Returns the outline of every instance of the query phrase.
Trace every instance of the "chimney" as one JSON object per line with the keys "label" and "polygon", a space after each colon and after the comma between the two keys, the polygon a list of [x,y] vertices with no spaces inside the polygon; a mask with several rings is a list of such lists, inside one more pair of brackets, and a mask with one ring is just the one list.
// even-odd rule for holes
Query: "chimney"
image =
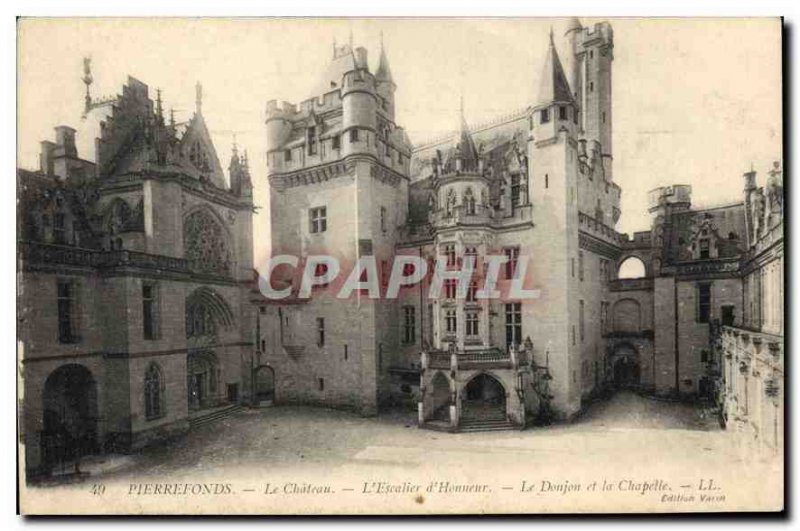
{"label": "chimney", "polygon": [[40,170],[44,175],[51,176],[53,175],[54,166],[53,161],[53,152],[56,146],[57,145],[50,141],[43,141],[39,144],[41,145],[40,158]]}
{"label": "chimney", "polygon": [[77,158],[77,149],[75,143],[75,136],[76,130],[68,126],[62,125],[56,127],[56,144],[59,149],[59,155],[73,158]]}

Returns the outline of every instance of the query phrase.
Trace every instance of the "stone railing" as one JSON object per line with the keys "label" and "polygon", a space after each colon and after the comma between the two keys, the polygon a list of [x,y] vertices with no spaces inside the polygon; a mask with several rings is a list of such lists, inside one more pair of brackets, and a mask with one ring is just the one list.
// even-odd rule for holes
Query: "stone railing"
{"label": "stone railing", "polygon": [[[486,368],[510,368],[514,365],[510,353],[498,348],[486,348],[478,350],[458,351],[456,355],[457,368],[467,369]],[[451,352],[439,350],[428,352],[428,367],[435,369],[451,369]],[[521,350],[517,353],[519,365],[523,365],[527,364],[527,356],[525,352]]]}
{"label": "stone railing", "polygon": [[586,214],[579,212],[579,228],[588,233],[606,240],[620,246],[623,244],[623,235],[612,228],[592,217]]}
{"label": "stone railing", "polygon": [[653,277],[644,277],[642,278],[620,279],[616,279],[609,282],[609,289],[612,291],[650,290],[652,290],[654,285]]}
{"label": "stone railing", "polygon": [[100,268],[133,267],[185,273],[189,273],[189,265],[186,259],[126,250],[107,251],[41,243],[33,242],[19,242],[19,255],[24,264],[37,265],[62,266]]}
{"label": "stone railing", "polygon": [[430,213],[430,222],[434,227],[439,228],[457,225],[478,225],[490,223],[493,219],[494,215],[492,207],[485,206],[476,204],[474,213],[470,213],[463,205],[453,207],[449,212],[443,208]]}
{"label": "stone railing", "polygon": [[668,274],[685,275],[705,274],[736,273],[739,269],[739,257],[734,258],[704,261],[696,261],[669,265],[662,267],[662,273]]}

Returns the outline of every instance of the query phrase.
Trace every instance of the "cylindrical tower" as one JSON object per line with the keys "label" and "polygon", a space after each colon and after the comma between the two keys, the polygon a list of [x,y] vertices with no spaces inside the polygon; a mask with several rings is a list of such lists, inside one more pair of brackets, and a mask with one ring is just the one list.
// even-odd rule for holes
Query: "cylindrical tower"
{"label": "cylindrical tower", "polygon": [[357,153],[371,153],[375,151],[374,135],[377,129],[377,100],[374,76],[364,68],[357,67],[354,71],[344,73],[341,92],[342,102],[342,152],[344,156]]}

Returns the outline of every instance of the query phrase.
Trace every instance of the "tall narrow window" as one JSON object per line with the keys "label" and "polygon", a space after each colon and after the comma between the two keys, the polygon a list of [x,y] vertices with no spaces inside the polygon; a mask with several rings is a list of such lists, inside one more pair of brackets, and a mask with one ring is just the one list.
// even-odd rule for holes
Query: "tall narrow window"
{"label": "tall narrow window", "polygon": [[325,344],[325,322],[324,318],[316,318],[317,328],[317,346],[322,348]]}
{"label": "tall narrow window", "polygon": [[548,123],[550,120],[549,113],[549,109],[542,109],[540,112],[540,122],[543,123]]}
{"label": "tall narrow window", "polygon": [[700,259],[706,259],[710,258],[710,247],[708,239],[700,239],[699,242],[700,255]]}
{"label": "tall narrow window", "polygon": [[307,137],[308,155],[315,155],[317,152],[317,147],[316,128],[313,126],[307,128]]}
{"label": "tall narrow window", "polygon": [[386,208],[382,206],[381,208],[380,206],[380,227],[382,232],[386,232]]}
{"label": "tall narrow window", "polygon": [[152,283],[143,283],[142,288],[143,331],[144,340],[153,340],[158,339],[159,332],[158,319],[159,318],[158,311],[157,286]]}
{"label": "tall narrow window", "polygon": [[341,139],[339,135],[337,135],[332,137],[332,149],[337,150],[341,149]]}
{"label": "tall narrow window", "polygon": [[448,278],[444,280],[445,296],[446,299],[455,299],[457,292],[457,279]]}
{"label": "tall narrow window", "polygon": [[444,252],[446,259],[446,264],[449,268],[456,265],[456,255],[455,244],[446,244],[444,247]]}
{"label": "tall narrow window", "polygon": [[578,265],[579,275],[579,280],[582,281],[584,280],[584,255],[583,251],[579,251],[579,257],[578,255],[579,261]]}
{"label": "tall narrow window", "polygon": [[59,244],[66,244],[66,238],[65,217],[63,213],[58,213],[53,216],[53,237],[54,243]]}
{"label": "tall narrow window", "polygon": [[457,329],[457,319],[455,310],[451,309],[446,311],[446,317],[445,321],[446,329],[446,333],[449,335],[455,334]]}
{"label": "tall narrow window", "polygon": [[568,119],[567,112],[567,107],[565,106],[559,106],[559,120],[564,121]]}
{"label": "tall narrow window", "polygon": [[477,302],[478,281],[472,280],[469,285],[466,296],[466,301],[472,303]]}
{"label": "tall narrow window", "polygon": [[516,272],[519,255],[520,247],[508,247],[504,249],[504,254],[507,259],[505,266],[506,279],[513,279]]}
{"label": "tall narrow window", "polygon": [[511,201],[513,206],[519,206],[521,202],[520,190],[521,176],[520,174],[512,174],[511,179]]}
{"label": "tall narrow window", "polygon": [[580,300],[579,305],[579,330],[581,342],[583,342],[585,337],[585,304],[583,300]]}
{"label": "tall narrow window", "polygon": [[403,343],[407,344],[411,344],[415,343],[416,335],[416,322],[415,307],[411,306],[406,306],[403,308],[404,316]]}
{"label": "tall narrow window", "polygon": [[75,318],[76,307],[75,294],[75,284],[71,281],[58,281],[57,286],[58,333],[60,343],[74,343],[78,341]]}
{"label": "tall narrow window", "polygon": [[479,316],[478,312],[467,312],[465,320],[466,328],[466,337],[470,338],[474,338],[479,336]]}
{"label": "tall narrow window", "polygon": [[284,152],[284,160],[285,162],[289,162],[292,161],[292,153],[291,149],[286,149]]}
{"label": "tall narrow window", "polygon": [[359,130],[354,128],[349,130],[349,137],[350,143],[354,143],[359,141]]}
{"label": "tall narrow window", "polygon": [[145,374],[144,387],[145,411],[145,416],[147,420],[156,419],[164,415],[162,404],[163,398],[162,388],[163,382],[160,369],[155,363],[151,363],[148,368]]}
{"label": "tall narrow window", "polygon": [[697,298],[698,302],[697,307],[697,322],[704,323],[709,323],[711,303],[711,284],[707,283],[697,284]]}
{"label": "tall narrow window", "polygon": [[522,341],[522,326],[521,303],[517,302],[518,303],[510,303],[505,305],[505,314],[506,342],[507,346],[515,345],[516,346],[520,345]]}
{"label": "tall narrow window", "polygon": [[309,210],[310,230],[311,233],[318,233],[325,232],[327,228],[327,218],[326,207],[317,207]]}

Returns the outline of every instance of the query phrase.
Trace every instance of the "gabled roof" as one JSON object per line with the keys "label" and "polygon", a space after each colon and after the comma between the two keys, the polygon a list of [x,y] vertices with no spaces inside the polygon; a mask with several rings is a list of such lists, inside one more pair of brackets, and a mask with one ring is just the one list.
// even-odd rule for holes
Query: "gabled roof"
{"label": "gabled roof", "polygon": [[553,40],[553,35],[551,30],[549,47],[547,53],[540,81],[539,91],[537,95],[535,106],[543,106],[558,102],[561,103],[575,103],[570,88],[555,46]]}

